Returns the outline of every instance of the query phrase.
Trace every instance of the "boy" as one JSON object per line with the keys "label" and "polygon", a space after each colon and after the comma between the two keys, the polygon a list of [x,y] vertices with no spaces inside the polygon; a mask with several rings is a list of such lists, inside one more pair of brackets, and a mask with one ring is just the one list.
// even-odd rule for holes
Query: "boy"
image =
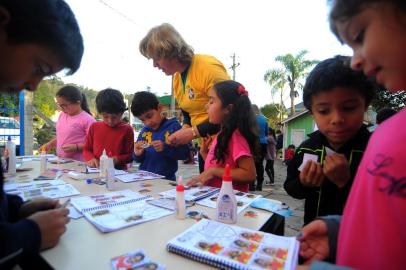
{"label": "boy", "polygon": [[[67,4],[61,0],[27,0],[23,1],[9,0],[2,0],[0,4],[0,92],[17,93],[23,89],[34,91],[44,76],[48,76],[66,68],[69,74],[74,74],[79,67],[83,53],[83,42],[77,22],[73,13]],[[23,266],[40,269],[41,265],[37,265],[33,260],[40,250],[53,247],[57,244],[60,237],[66,230],[66,225],[69,221],[67,216],[69,212],[66,208],[59,209],[58,201],[48,199],[36,200],[23,203],[20,197],[5,194],[3,190],[3,176],[1,163],[0,166],[0,269],[9,269],[14,267],[17,263]]]}
{"label": "boy", "polygon": [[86,161],[86,164],[90,167],[99,167],[99,161],[104,149],[108,157],[112,158],[116,169],[126,169],[126,164],[132,162],[132,155],[134,144],[134,133],[132,127],[122,120],[123,112],[127,110],[123,95],[117,90],[108,88],[99,92],[96,97],[96,108],[102,119],[102,121],[93,123],[90,127],[86,139],[85,145],[83,151],[83,156]]}
{"label": "boy", "polygon": [[[303,100],[306,107],[311,113],[317,125],[319,130],[310,134],[308,139],[299,146],[287,169],[287,178],[284,184],[284,188],[290,196],[299,199],[305,199],[304,224],[309,223],[318,216],[327,215],[342,214],[355,174],[370,136],[369,132],[363,122],[364,114],[374,95],[375,85],[368,81],[367,77],[360,72],[352,70],[349,65],[350,58],[341,56],[322,61],[312,70],[306,81],[303,92]],[[303,164],[304,155],[316,158],[317,162],[309,160]]]}
{"label": "boy", "polygon": [[154,94],[144,91],[135,93],[131,106],[131,111],[135,117],[139,118],[143,122],[144,126],[139,135],[134,148],[134,160],[141,163],[140,169],[163,175],[170,180],[175,180],[175,174],[178,169],[178,160],[184,160],[188,158],[189,154],[189,150],[188,145],[182,145],[177,147],[171,146],[167,143],[168,136],[182,128],[176,118],[168,119],[162,116],[162,106]]}

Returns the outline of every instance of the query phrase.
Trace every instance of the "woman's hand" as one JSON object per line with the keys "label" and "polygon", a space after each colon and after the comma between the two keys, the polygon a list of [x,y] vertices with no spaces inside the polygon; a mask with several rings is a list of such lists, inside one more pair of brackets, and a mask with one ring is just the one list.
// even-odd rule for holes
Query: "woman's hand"
{"label": "woman's hand", "polygon": [[194,139],[194,134],[192,130],[192,128],[182,128],[169,136],[168,139],[168,144],[172,145],[173,146],[177,146],[187,144]]}

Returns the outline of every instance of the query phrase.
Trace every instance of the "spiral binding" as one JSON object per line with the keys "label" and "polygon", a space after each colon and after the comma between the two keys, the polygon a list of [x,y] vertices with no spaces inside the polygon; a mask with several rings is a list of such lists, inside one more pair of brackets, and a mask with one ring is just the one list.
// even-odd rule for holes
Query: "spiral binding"
{"label": "spiral binding", "polygon": [[172,252],[191,259],[202,263],[208,264],[217,268],[224,269],[247,270],[251,269],[251,267],[247,265],[248,266],[241,265],[240,263],[234,262],[228,259],[224,259],[219,256],[214,255],[212,256],[206,255],[208,254],[201,253],[186,249],[187,248],[180,247],[171,243],[168,243],[167,248],[168,252]]}
{"label": "spiral binding", "polygon": [[153,197],[151,195],[147,195],[147,196],[142,197],[121,202],[110,204],[97,206],[95,207],[83,209],[82,212],[84,213],[97,210],[102,210],[104,209],[113,207],[123,205],[130,204],[134,202],[138,202],[139,201],[148,199]]}

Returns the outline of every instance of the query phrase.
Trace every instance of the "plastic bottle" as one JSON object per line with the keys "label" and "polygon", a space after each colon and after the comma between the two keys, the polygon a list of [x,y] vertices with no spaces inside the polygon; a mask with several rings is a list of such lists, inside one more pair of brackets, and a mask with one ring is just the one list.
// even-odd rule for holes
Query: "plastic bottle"
{"label": "plastic bottle", "polygon": [[[106,150],[104,149],[101,156],[100,157],[100,164],[99,168],[100,170],[100,174],[99,172],[100,177],[106,178],[107,177],[107,173],[106,171],[108,167],[108,157],[106,153]],[[113,167],[114,169],[114,166]]]}
{"label": "plastic bottle", "polygon": [[115,177],[115,170],[114,165],[113,158],[108,158],[106,162],[107,165],[105,166],[107,167],[105,171],[106,173],[106,186],[109,191],[113,191],[116,190],[117,186],[116,183],[117,181]]}
{"label": "plastic bottle", "polygon": [[230,169],[227,163],[225,169],[222,179],[222,184],[219,195],[217,201],[217,209],[216,207],[217,215],[217,221],[230,224],[233,224],[237,222],[237,203],[234,192],[232,184],[232,180],[230,174]]}
{"label": "plastic bottle", "polygon": [[182,181],[182,176],[179,176],[178,181],[176,188],[176,197],[175,201],[176,205],[176,218],[181,219],[185,219],[186,206],[185,203],[184,187]]}
{"label": "plastic bottle", "polygon": [[8,173],[11,174],[16,174],[16,147],[10,136],[9,135],[7,143],[8,155]]}
{"label": "plastic bottle", "polygon": [[45,174],[47,169],[47,162],[46,155],[46,151],[42,150],[40,156],[40,172],[41,174]]}

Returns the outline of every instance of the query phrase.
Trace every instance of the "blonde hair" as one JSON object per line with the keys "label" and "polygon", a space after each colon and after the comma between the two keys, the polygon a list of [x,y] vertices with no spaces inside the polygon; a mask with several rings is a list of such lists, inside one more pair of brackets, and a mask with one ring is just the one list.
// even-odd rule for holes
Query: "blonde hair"
{"label": "blonde hair", "polygon": [[194,54],[193,48],[185,42],[185,41],[173,26],[168,23],[164,23],[151,29],[150,29],[146,36],[140,41],[139,49],[142,55],[149,59],[176,58],[180,62],[184,64],[189,64],[191,61]]}

